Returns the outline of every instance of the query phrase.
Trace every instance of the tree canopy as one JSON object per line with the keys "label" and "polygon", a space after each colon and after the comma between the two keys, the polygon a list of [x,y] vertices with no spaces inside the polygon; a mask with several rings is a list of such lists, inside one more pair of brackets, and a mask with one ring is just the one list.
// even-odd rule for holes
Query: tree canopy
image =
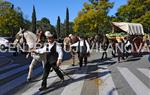
{"label": "tree canopy", "polygon": [[67,7],[66,12],[66,21],[65,19],[66,31],[65,30],[66,34],[69,34],[69,9]]}
{"label": "tree canopy", "polygon": [[0,35],[10,35],[8,36],[12,35],[11,36],[15,35],[16,31],[17,33],[19,29],[20,26],[21,28],[24,24],[22,13],[20,9],[19,8],[13,9],[12,5],[13,6],[10,2],[8,2],[4,1],[6,2],[1,2],[0,5]]}
{"label": "tree canopy", "polygon": [[32,32],[34,32],[35,34],[36,30],[36,14],[35,7],[33,6],[32,19]]}
{"label": "tree canopy", "polygon": [[144,27],[145,32],[150,32],[150,25],[149,27],[150,23],[150,0],[129,0],[127,4],[128,5],[124,5],[119,8],[117,14],[116,12],[116,16],[115,20],[117,18],[118,21],[128,22],[141,23]]}
{"label": "tree canopy", "polygon": [[60,17],[58,15],[57,22],[56,28],[57,32],[56,30],[57,34],[57,38],[58,37],[62,36],[60,34],[60,23],[61,25]]}
{"label": "tree canopy", "polygon": [[89,32],[95,33],[102,32],[106,32],[110,31],[110,17],[108,15],[109,10],[113,7],[113,3],[108,2],[108,0],[88,0],[91,2],[89,3],[84,3],[84,8],[79,12],[77,17],[75,18],[74,23],[75,23],[73,28],[75,32],[80,32],[78,31],[85,33],[91,33]]}

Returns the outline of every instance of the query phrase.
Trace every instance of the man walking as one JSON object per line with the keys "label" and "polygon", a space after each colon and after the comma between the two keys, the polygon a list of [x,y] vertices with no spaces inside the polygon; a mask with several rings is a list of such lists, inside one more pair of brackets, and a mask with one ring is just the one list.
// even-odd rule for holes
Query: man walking
{"label": "man walking", "polygon": [[79,64],[81,68],[83,65],[83,60],[86,67],[87,63],[87,58],[90,51],[90,47],[88,42],[86,41],[88,40],[84,40],[86,39],[82,36],[80,36],[79,41],[74,44],[71,45],[71,47],[76,46],[78,50],[78,54]]}
{"label": "man walking", "polygon": [[64,79],[64,77],[62,73],[59,69],[59,66],[61,63],[63,55],[63,52],[61,46],[57,44],[54,40],[54,38],[52,34],[48,31],[46,31],[45,34],[46,38],[47,36],[48,42],[43,48],[35,50],[31,50],[34,52],[39,53],[43,54],[41,53],[46,53],[47,55],[47,61],[44,67],[45,67],[44,70],[43,78],[42,82],[41,87],[39,90],[41,91],[46,89],[47,87],[46,88],[47,84],[47,79],[51,68],[53,68],[53,69],[61,80],[63,81]]}

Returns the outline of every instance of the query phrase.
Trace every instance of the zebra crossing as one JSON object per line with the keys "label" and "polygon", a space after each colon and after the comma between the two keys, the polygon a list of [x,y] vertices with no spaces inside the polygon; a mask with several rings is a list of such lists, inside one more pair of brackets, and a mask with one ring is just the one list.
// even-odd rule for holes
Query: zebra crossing
{"label": "zebra crossing", "polygon": [[[59,79],[55,73],[56,72],[52,72],[49,74],[48,83],[48,89],[44,91],[41,92],[38,90],[41,85],[41,79],[35,82],[31,83],[27,83],[26,80],[28,69],[29,64],[20,66],[20,65],[14,63],[7,65],[7,64],[0,68],[0,95],[10,95],[12,94],[17,95],[66,95],[91,95],[87,93],[85,89],[90,89],[94,87],[94,86],[98,88],[96,89],[91,89],[96,93],[92,95],[122,95],[121,91],[118,90],[114,81],[114,77],[111,76],[113,72],[109,69],[108,65],[102,65],[96,62],[94,63],[89,63],[87,67],[83,67],[79,70],[78,66],[72,67],[69,65],[62,65],[61,68],[71,76],[74,80],[69,80],[66,75],[65,78],[65,82],[61,84]],[[118,67],[120,66],[116,67],[121,76],[122,77],[130,87],[133,92],[137,95],[150,95],[150,87],[143,83],[141,78],[137,76],[129,68],[125,67]],[[42,71],[43,69],[41,65],[37,65],[33,71],[33,76],[35,80],[41,75],[42,75]],[[150,80],[150,70],[147,68],[136,68],[137,72],[138,71],[146,77],[149,82]],[[94,81],[95,84],[90,86],[90,81]],[[6,82],[2,82],[5,80],[8,80],[10,78],[12,79]],[[29,84],[33,84],[27,88]],[[10,77],[15,76],[17,77],[12,78]],[[18,88],[20,91],[17,91]],[[88,79],[88,82],[84,82],[87,81]],[[86,87],[83,86],[87,85],[86,86]],[[24,90],[20,90],[22,89],[24,89]],[[5,71],[8,70],[7,72]],[[10,93],[13,92],[15,93]]]}
{"label": "zebra crossing", "polygon": [[[134,91],[136,94],[137,95],[149,95],[150,93],[150,89],[139,79],[131,72],[127,69],[129,68],[119,67],[118,68],[118,69],[122,75],[126,80],[130,86]],[[143,70],[144,69],[141,70],[142,72],[145,71],[145,69]],[[148,72],[147,75],[148,77]]]}
{"label": "zebra crossing", "polygon": [[[102,85],[99,85],[99,95],[119,95],[114,84],[111,74],[111,71],[107,69],[101,70],[99,68],[99,72],[105,72],[108,73],[104,76],[100,77],[100,78],[102,81]],[[105,68],[108,68],[106,65]],[[100,74],[102,73],[98,73]],[[100,67],[101,67],[101,66],[100,65]],[[99,75],[99,76],[100,76],[101,75]]]}

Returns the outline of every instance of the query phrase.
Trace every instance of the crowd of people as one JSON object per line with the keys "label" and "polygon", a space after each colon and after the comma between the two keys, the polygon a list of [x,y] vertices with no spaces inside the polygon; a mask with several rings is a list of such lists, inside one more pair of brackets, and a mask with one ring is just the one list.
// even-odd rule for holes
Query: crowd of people
{"label": "crowd of people", "polygon": [[[61,80],[63,83],[64,79],[64,75],[60,69],[59,66],[61,65],[63,56],[63,52],[66,51],[66,52],[69,51],[72,56],[72,66],[75,66],[75,56],[77,53],[79,62],[79,68],[82,68],[83,64],[85,66],[87,66],[88,60],[88,56],[89,58],[92,49],[98,49],[102,48],[102,56],[101,58],[102,60],[107,58],[107,49],[111,48],[109,47],[111,44],[112,48],[112,54],[115,58],[116,54],[118,58],[118,63],[122,62],[121,61],[121,57],[124,60],[128,58],[129,54],[131,51],[132,46],[130,41],[128,37],[124,37],[124,39],[121,39],[117,41],[108,39],[108,37],[104,34],[97,34],[96,36],[87,38],[83,35],[76,35],[70,34],[65,37],[62,44],[61,44],[55,39],[54,34],[49,31],[46,31],[38,30],[36,34],[37,38],[37,43],[41,43],[43,47],[39,48],[34,48],[30,50],[30,52],[35,53],[43,54],[44,52],[46,55],[46,61],[43,67],[44,67],[44,69],[41,87],[38,89],[41,91],[46,89],[47,87],[47,79],[50,72],[53,69]],[[149,40],[146,40],[146,44],[150,45],[149,44]],[[28,78],[28,81],[32,80],[30,79],[32,78]],[[43,44],[46,43],[48,44]]]}
{"label": "crowd of people", "polygon": [[[41,88],[38,89],[41,91],[45,89],[46,89],[47,84],[47,80],[49,73],[51,69],[52,68],[56,73],[63,83],[64,79],[64,76],[62,72],[61,72],[59,67],[62,62],[63,54],[63,50],[60,44],[54,39],[54,35],[49,31],[46,31],[44,36],[43,33],[44,32],[39,31],[37,34],[38,38],[40,38],[36,41],[41,43],[43,43],[43,39],[42,41],[41,38],[44,39],[45,39],[44,37],[46,37],[47,41],[48,44],[45,45],[41,48],[37,49],[33,48],[32,50],[29,50],[33,53],[39,53],[41,54],[46,53],[47,56],[46,57],[47,60],[44,67],[44,71],[42,81]],[[78,52],[76,53],[78,53],[79,63],[80,67],[82,67],[84,63],[85,67],[87,64],[87,55],[90,51],[90,47],[88,41],[87,43],[87,39],[86,41],[83,36],[80,36],[77,41],[71,40],[73,41],[69,41],[72,43],[70,47],[76,47],[78,48]],[[73,36],[70,33],[69,37]],[[41,36],[42,34],[43,36],[42,38]],[[70,37],[69,40],[71,39]]]}

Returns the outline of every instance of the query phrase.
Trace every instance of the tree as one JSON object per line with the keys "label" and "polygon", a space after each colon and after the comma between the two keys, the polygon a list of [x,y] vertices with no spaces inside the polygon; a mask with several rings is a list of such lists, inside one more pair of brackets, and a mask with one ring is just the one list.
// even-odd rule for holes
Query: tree
{"label": "tree", "polygon": [[144,27],[144,32],[149,33],[150,33],[150,11],[149,11],[145,13],[146,14],[137,19],[133,19],[132,22],[139,23],[141,23]]}
{"label": "tree", "polygon": [[32,19],[32,32],[36,33],[36,14],[35,7],[33,6]]}
{"label": "tree", "polygon": [[61,37],[60,32],[60,23],[61,25],[60,17],[58,15],[57,23],[56,28],[57,26],[57,38],[60,37]]}
{"label": "tree", "polygon": [[113,4],[114,3],[109,3],[108,0],[90,0],[91,3],[84,3],[84,8],[78,13],[78,17],[76,17],[74,22],[75,22],[74,26],[73,28],[75,32],[82,32],[87,34],[87,35],[91,34],[90,32],[96,33],[101,32],[106,32],[110,31],[110,17],[108,15],[109,9],[112,8]]}
{"label": "tree", "polygon": [[57,35],[56,31],[55,26],[51,25],[50,31],[52,31],[50,32],[54,34],[54,38],[57,39]]}
{"label": "tree", "polygon": [[44,17],[43,17],[40,22],[39,28],[43,29],[45,31],[52,29],[51,28],[50,20],[48,18]]}
{"label": "tree", "polygon": [[14,6],[12,7],[13,4],[9,2],[4,1],[6,2],[1,2],[0,5],[0,16],[1,14],[0,19],[0,35],[7,36],[13,36],[17,33],[15,32],[18,32],[19,28],[23,26],[24,24],[23,14],[22,14],[21,10],[17,9],[14,8]]}
{"label": "tree", "polygon": [[134,22],[143,24],[144,28],[145,31],[146,29],[147,33],[150,29],[149,29],[150,27],[148,27],[149,22],[150,24],[149,15],[148,15],[150,11],[150,5],[149,7],[150,3],[150,0],[129,0],[127,4],[128,5],[124,5],[119,8],[117,14],[116,12],[116,17],[119,21],[128,22]]}
{"label": "tree", "polygon": [[66,12],[66,21],[65,19],[66,27],[66,34],[69,34],[69,9],[67,7]]}

